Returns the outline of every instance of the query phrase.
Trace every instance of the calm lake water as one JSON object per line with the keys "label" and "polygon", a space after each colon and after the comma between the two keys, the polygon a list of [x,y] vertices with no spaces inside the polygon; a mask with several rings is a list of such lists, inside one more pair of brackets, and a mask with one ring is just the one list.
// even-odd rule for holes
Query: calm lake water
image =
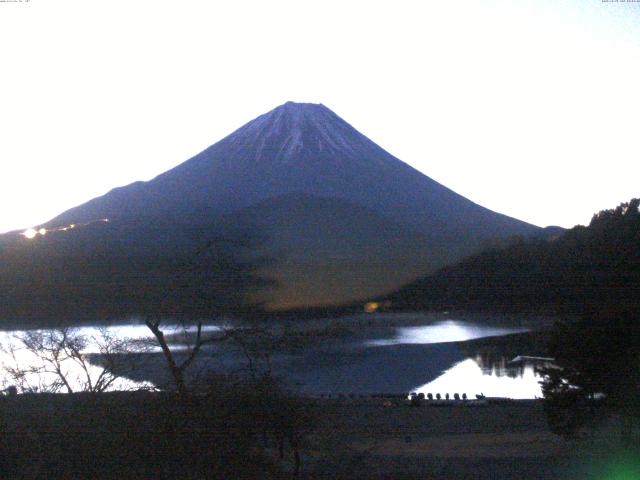
{"label": "calm lake water", "polygon": [[[357,392],[385,391],[384,385],[390,385],[395,377],[404,376],[407,380],[403,387],[417,392],[447,394],[466,393],[470,399],[481,393],[489,397],[534,398],[542,396],[539,381],[533,365],[508,363],[511,359],[505,358],[497,365],[484,365],[481,357],[465,356],[452,342],[461,342],[484,337],[492,337],[527,331],[527,328],[512,328],[482,325],[471,322],[448,319],[421,326],[399,327],[391,338],[375,338],[355,344],[349,342],[304,353],[297,357],[284,354],[280,355],[281,374],[292,379],[292,385],[303,385],[300,391],[308,393],[329,392]],[[0,343],[6,347],[0,354],[0,383],[3,388],[17,382],[4,372],[4,366],[42,367],[42,363],[23,349],[14,336],[24,334],[20,331],[0,332]],[[135,340],[154,340],[146,325],[129,325],[107,326],[106,331],[113,336]],[[64,364],[65,372],[76,389],[86,376],[79,365],[67,360]],[[113,389],[131,389],[153,387],[149,381],[136,382],[122,377],[113,385]],[[38,389],[55,378],[52,373],[27,376],[25,382]],[[100,338],[101,332],[98,327],[80,327],[75,331],[89,338]],[[403,352],[413,359],[410,373],[401,359]],[[89,354],[98,352],[96,344],[90,340],[83,352]],[[103,369],[97,365],[90,365],[90,375],[95,379]],[[183,328],[172,327],[164,329],[166,334],[184,332]],[[158,346],[145,345],[144,351],[158,351]],[[204,328],[211,332],[220,328],[212,325]],[[7,351],[7,345],[13,345],[13,354]],[[422,356],[421,348],[429,351]],[[274,365],[280,361],[275,357]]]}
{"label": "calm lake water", "polygon": [[[539,382],[542,378],[537,374],[534,363],[514,364],[509,362],[513,359],[503,358],[500,364],[483,366],[481,357],[464,359],[441,372],[440,376],[422,385],[418,385],[413,391],[427,395],[439,393],[444,397],[448,392],[452,398],[454,393],[466,393],[469,398],[475,398],[475,394],[483,394],[488,397],[507,397],[515,399],[530,399],[543,397]],[[412,344],[429,344],[466,341],[480,338],[500,336],[529,331],[529,328],[519,327],[510,328],[486,326],[458,320],[446,320],[429,325],[398,328],[394,338],[368,341],[368,345],[377,346]]]}
{"label": "calm lake water", "polygon": [[502,328],[476,324],[469,322],[454,320],[445,320],[430,325],[420,326],[402,327],[398,328],[395,336],[390,339],[386,339],[372,340],[366,343],[372,346],[378,346],[408,344],[427,344],[464,341],[486,337],[507,335],[513,333],[525,332],[530,329],[524,328]]}

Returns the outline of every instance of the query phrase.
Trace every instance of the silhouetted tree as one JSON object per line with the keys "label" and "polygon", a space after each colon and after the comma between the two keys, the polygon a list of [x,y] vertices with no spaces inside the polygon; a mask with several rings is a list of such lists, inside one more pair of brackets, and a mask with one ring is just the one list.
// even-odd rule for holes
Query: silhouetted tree
{"label": "silhouetted tree", "polygon": [[580,323],[572,325],[557,325],[551,338],[550,353],[555,357],[555,366],[543,369],[544,380],[542,386],[545,399],[545,407],[552,430],[563,435],[572,435],[582,426],[600,417],[596,413],[619,413],[624,426],[622,432],[625,439],[629,436],[632,420],[640,414],[640,309],[609,308],[586,315]]}
{"label": "silhouetted tree", "polygon": [[[128,351],[128,339],[119,338],[110,333],[107,329],[100,329],[97,335],[85,335],[72,328],[61,328],[46,330],[33,330],[14,335],[16,341],[1,346],[8,361],[3,364],[3,368],[10,378],[22,392],[57,392],[61,390],[71,393],[78,391],[97,393],[109,390],[118,378],[116,371],[116,359]],[[101,367],[91,365],[86,351],[88,346],[103,359]]]}
{"label": "silhouetted tree", "polygon": [[[206,345],[235,339],[251,362],[250,352],[247,348],[247,338],[263,333],[261,328],[221,328],[216,332],[205,334],[203,328],[205,320],[211,321],[225,317],[246,320],[258,315],[263,305],[254,297],[258,290],[274,283],[260,274],[260,270],[270,259],[256,253],[264,242],[258,236],[244,233],[240,238],[219,238],[209,241],[177,270],[162,302],[157,307],[152,307],[145,319],[145,324],[153,335],[162,352],[177,391],[184,398],[188,392],[186,373]],[[195,332],[185,350],[174,353],[163,329],[163,317],[174,308],[179,323],[184,327],[191,325]],[[185,317],[184,311],[189,312],[189,317]]]}

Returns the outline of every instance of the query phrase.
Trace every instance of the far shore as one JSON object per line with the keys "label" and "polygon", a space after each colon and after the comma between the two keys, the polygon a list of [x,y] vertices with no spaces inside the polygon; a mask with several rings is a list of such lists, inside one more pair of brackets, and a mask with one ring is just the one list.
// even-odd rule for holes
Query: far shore
{"label": "far shore", "polygon": [[[510,313],[486,311],[473,311],[453,310],[445,311],[405,310],[401,311],[383,310],[372,313],[366,313],[361,309],[337,310],[326,315],[319,314],[307,316],[301,311],[297,316],[295,312],[265,312],[253,321],[235,320],[231,317],[225,318],[202,319],[203,323],[208,325],[257,323],[264,326],[313,329],[325,328],[328,323],[349,325],[354,328],[374,328],[384,332],[386,328],[427,325],[434,322],[451,319],[498,326],[531,327],[548,326],[558,319],[556,316],[533,313]],[[89,327],[104,327],[126,325],[144,325],[143,317],[133,316],[124,318],[117,317],[100,319],[79,318],[75,320],[74,318],[42,321],[35,318],[13,320],[4,318],[0,323],[0,331],[39,329]],[[196,320],[174,319],[166,319],[164,323],[194,325]]]}

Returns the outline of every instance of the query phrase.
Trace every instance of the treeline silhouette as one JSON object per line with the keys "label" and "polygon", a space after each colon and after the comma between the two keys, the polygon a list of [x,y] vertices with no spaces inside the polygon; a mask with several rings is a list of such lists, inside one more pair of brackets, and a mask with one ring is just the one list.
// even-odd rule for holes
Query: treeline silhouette
{"label": "treeline silhouette", "polygon": [[611,306],[631,308],[638,302],[640,291],[640,199],[635,198],[614,208],[596,213],[588,226],[577,226],[551,239],[513,239],[507,246],[490,248],[455,265],[444,268],[433,275],[417,281],[390,296],[394,307],[398,309],[459,309],[516,312],[533,311],[541,313],[554,313],[582,315],[586,312]]}
{"label": "treeline silhouette", "polygon": [[640,360],[640,305],[632,306],[625,305],[618,307],[611,305],[586,313],[579,322],[564,324],[558,322],[550,333],[547,353],[554,358],[554,364],[542,369],[544,380],[542,384],[549,427],[555,433],[568,437],[577,434],[585,427],[595,428],[602,417],[615,414],[621,422],[620,436],[624,444],[639,446],[640,435],[633,426],[640,417]]}

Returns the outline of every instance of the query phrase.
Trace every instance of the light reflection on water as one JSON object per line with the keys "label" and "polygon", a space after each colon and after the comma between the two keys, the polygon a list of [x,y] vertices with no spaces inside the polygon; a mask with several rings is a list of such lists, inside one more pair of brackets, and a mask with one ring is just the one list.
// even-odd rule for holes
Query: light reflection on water
{"label": "light reflection on water", "polygon": [[528,328],[504,328],[479,325],[468,322],[453,320],[445,320],[447,321],[438,322],[431,325],[421,326],[401,327],[397,329],[397,334],[394,338],[388,339],[380,339],[367,342],[367,345],[374,346],[382,346],[406,344],[427,344],[463,341],[492,336],[498,336],[528,331]]}
{"label": "light reflection on water", "polygon": [[449,393],[452,398],[454,393],[466,393],[470,399],[474,399],[476,394],[483,394],[488,397],[503,397],[517,399],[530,399],[543,397],[539,382],[542,378],[537,374],[534,365],[528,363],[523,366],[503,369],[499,368],[482,368],[475,359],[470,358],[456,364],[434,380],[415,389],[416,393],[433,394],[440,393],[444,399],[445,393]]}
{"label": "light reflection on water", "polygon": [[[417,393],[432,394],[440,393],[444,399],[446,392],[453,398],[454,393],[466,393],[469,398],[474,399],[476,394],[483,394],[488,397],[506,397],[516,399],[530,399],[543,397],[539,382],[542,378],[537,374],[533,364],[517,365],[509,364],[509,359],[501,359],[500,363],[485,364],[481,357],[469,358],[454,365],[445,371],[433,381],[414,389]],[[401,327],[397,329],[396,336],[389,339],[378,339],[367,342],[367,346],[386,346],[408,344],[430,344],[452,342],[460,342],[487,337],[501,336],[530,331],[526,327],[499,327],[482,325],[456,320],[447,320],[424,326]]]}

